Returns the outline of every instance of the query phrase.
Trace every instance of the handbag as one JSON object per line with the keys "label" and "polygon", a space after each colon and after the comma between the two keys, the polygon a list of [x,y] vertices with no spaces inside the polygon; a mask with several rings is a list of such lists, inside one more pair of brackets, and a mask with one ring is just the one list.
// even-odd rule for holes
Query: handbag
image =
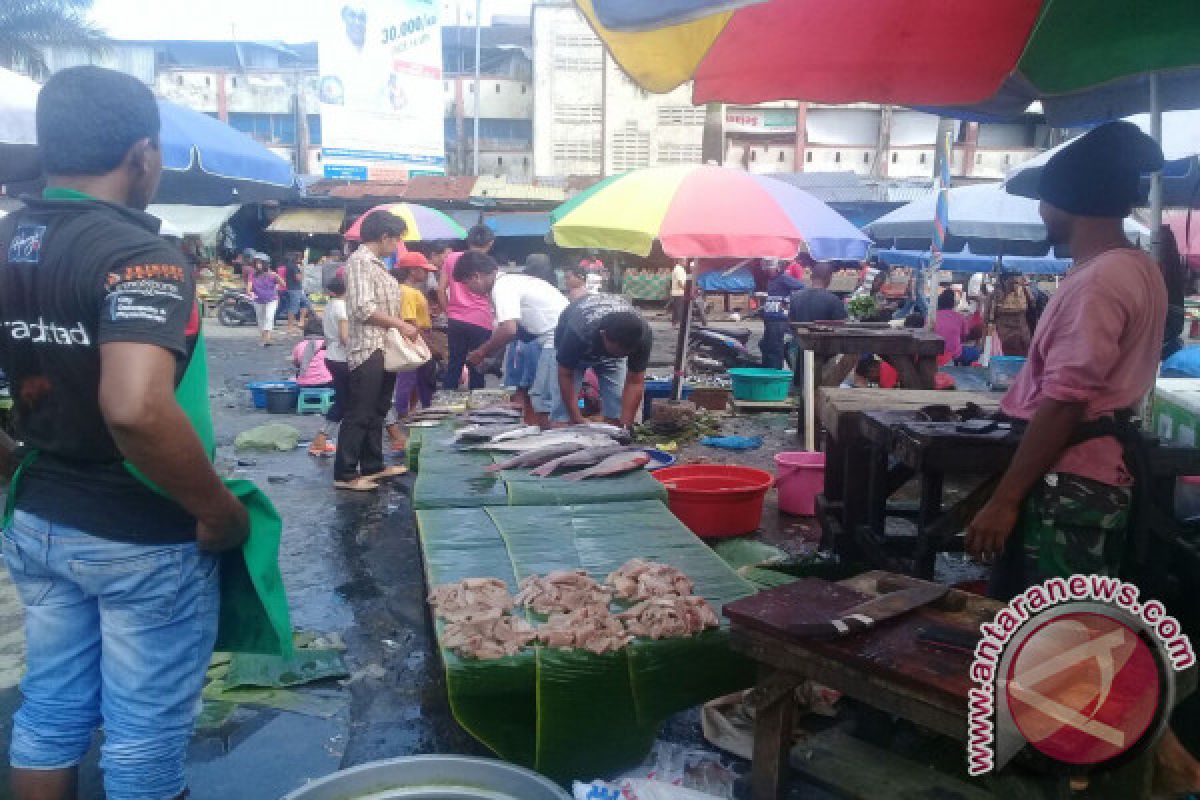
{"label": "handbag", "polygon": [[417,369],[429,361],[432,357],[429,347],[422,338],[411,340],[401,334],[397,329],[390,328],[385,332],[384,347],[384,367],[386,372],[410,372]]}

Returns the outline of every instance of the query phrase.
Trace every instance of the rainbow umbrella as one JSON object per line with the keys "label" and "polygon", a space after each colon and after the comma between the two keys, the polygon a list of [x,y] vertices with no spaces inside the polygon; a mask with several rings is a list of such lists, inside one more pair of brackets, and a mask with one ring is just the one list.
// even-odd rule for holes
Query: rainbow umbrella
{"label": "rainbow umbrella", "polygon": [[848,220],[811,195],[783,181],[730,168],[697,165],[644,168],[608,178],[559,207],[552,213],[552,232],[555,242],[561,247],[617,250],[647,256],[657,239],[666,255],[673,257],[759,257],[792,258],[805,246],[815,260],[862,260],[866,254],[869,239]]}
{"label": "rainbow umbrella", "polygon": [[1194,108],[1200,99],[1200,1],[1158,0],[1136,3],[1129,0],[799,0],[665,0],[659,4],[637,0],[575,0],[622,68],[641,88],[662,93],[693,79],[693,101],[749,103],[785,99],[827,103],[871,102],[934,107],[944,115],[983,119],[1008,118],[1022,114],[1033,100],[1039,100],[1050,123],[1058,126],[1109,119],[1150,110],[1149,75],[1156,75],[1162,110]]}
{"label": "rainbow umbrella", "polygon": [[364,218],[369,214],[376,211],[386,211],[404,220],[408,229],[403,237],[405,241],[426,241],[444,239],[462,239],[466,237],[466,231],[450,217],[442,212],[422,205],[401,202],[378,205],[370,209],[357,219],[344,234],[345,239],[356,241],[360,238],[360,226]]}

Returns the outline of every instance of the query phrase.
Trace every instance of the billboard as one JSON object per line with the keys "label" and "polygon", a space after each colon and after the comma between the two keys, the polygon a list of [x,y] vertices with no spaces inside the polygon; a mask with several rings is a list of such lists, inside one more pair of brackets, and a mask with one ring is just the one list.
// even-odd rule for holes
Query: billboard
{"label": "billboard", "polygon": [[319,46],[319,100],[322,130],[322,160],[325,177],[346,180],[402,180],[411,174],[443,174],[445,170],[441,38],[438,0],[347,0],[320,4],[326,9]]}

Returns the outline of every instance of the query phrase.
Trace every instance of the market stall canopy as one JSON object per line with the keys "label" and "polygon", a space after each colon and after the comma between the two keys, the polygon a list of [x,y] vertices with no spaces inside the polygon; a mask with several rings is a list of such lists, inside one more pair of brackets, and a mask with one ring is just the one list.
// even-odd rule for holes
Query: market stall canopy
{"label": "market stall canopy", "polygon": [[497,237],[531,237],[544,238],[551,230],[551,216],[549,212],[488,212],[481,215],[479,211],[467,210],[457,210],[446,212],[464,228],[469,228],[481,221],[490,228]]}
{"label": "market stall canopy", "polygon": [[365,217],[376,211],[386,211],[404,220],[407,228],[403,241],[423,241],[465,239],[466,230],[445,213],[431,208],[413,203],[389,203],[373,207],[357,219],[343,235],[347,240],[356,241],[360,239],[360,226]]}
{"label": "market stall canopy", "polygon": [[[1161,145],[1166,163],[1163,170],[1163,204],[1169,206],[1194,206],[1200,203],[1200,110],[1166,112],[1162,116],[1162,136]],[[1010,172],[1005,182],[1006,191],[1028,197],[1035,197],[1042,170],[1051,158],[1075,141],[1071,139],[1025,162]],[[1129,116],[1128,121],[1136,125],[1145,133],[1151,134],[1151,117],[1148,113]],[[1144,187],[1148,190],[1149,176],[1143,178]]]}
{"label": "market stall canopy", "polygon": [[271,222],[265,230],[270,233],[331,234],[340,234],[346,213],[342,209],[310,208],[292,208],[283,210],[276,219]]}
{"label": "market stall canopy", "polygon": [[573,198],[553,212],[552,236],[560,247],[620,250],[646,257],[657,239],[669,257],[761,257],[792,258],[804,247],[816,260],[860,260],[865,257],[869,239],[844,217],[804,191],[770,177],[718,166],[673,166],[640,169],[610,177]]}
{"label": "market stall canopy", "polygon": [[1195,215],[1189,210],[1175,210],[1164,213],[1164,223],[1170,227],[1175,236],[1178,248],[1186,264],[1193,270],[1200,271],[1200,215]]}
{"label": "market stall canopy", "polygon": [[[969,244],[972,250],[981,254],[1045,255],[1049,246],[1046,241],[1047,233],[1039,212],[1039,203],[1035,200],[1008,193],[1000,183],[951,188],[947,193],[948,215],[946,229],[946,252],[954,252]],[[877,242],[897,242],[899,249],[927,249],[933,237],[937,196],[931,195],[913,201],[880,217],[865,227],[866,232]],[[1128,218],[1125,223],[1126,233],[1135,240],[1149,240],[1147,228]]]}
{"label": "market stall canopy", "polygon": [[214,206],[204,206],[177,204],[152,204],[145,210],[163,221],[164,225],[160,231],[161,235],[196,236],[208,247],[216,246],[220,229],[239,209],[240,205]]}
{"label": "market stall canopy", "polygon": [[693,101],[750,103],[788,99],[827,103],[873,102],[915,106],[938,106],[944,115],[981,119],[1013,118],[1022,115],[1033,101],[1040,101],[1051,125],[1098,121],[1150,110],[1146,74],[1159,72],[1163,109],[1190,108],[1200,104],[1200,4],[1192,0],[1166,0],[1132,5],[1126,0],[1020,0],[948,3],[944,0],[775,0],[749,3],[724,0],[672,0],[662,4],[629,0],[575,0],[619,64],[640,87],[664,93],[693,79]]}
{"label": "market stall canopy", "polygon": [[[966,248],[960,252],[943,253],[939,270],[961,273],[992,272],[999,258],[1003,269],[1033,275],[1065,275],[1072,263],[1070,259],[1058,258],[1052,248],[1046,256],[988,256],[976,254]],[[931,251],[884,249],[874,252],[880,262],[892,266],[926,269],[932,261]]]}

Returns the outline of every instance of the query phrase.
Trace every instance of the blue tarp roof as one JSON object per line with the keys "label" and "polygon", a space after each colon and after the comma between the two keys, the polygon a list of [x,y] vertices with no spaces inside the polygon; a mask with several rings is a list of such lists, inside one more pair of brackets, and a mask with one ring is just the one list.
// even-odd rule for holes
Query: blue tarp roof
{"label": "blue tarp roof", "polygon": [[[1002,256],[1002,263],[1005,268],[1026,274],[1047,275],[1063,275],[1070,267],[1073,261],[1051,256],[1036,257],[1024,256]],[[995,265],[997,257],[973,254],[968,249],[958,253],[945,253],[942,258],[942,269],[954,272],[974,273],[991,271]],[[884,249],[874,252],[881,262],[889,265],[916,268],[925,268],[931,261],[930,251]]]}

